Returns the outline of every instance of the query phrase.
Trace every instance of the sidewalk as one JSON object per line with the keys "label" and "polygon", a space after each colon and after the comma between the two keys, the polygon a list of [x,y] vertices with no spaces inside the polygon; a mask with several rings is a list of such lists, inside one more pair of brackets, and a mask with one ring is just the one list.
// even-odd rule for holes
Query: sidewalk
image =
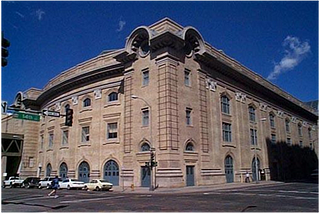
{"label": "sidewalk", "polygon": [[136,193],[160,194],[177,193],[190,193],[201,192],[219,190],[227,189],[242,188],[250,187],[263,186],[281,184],[283,184],[283,182],[271,181],[259,181],[259,183],[252,182],[250,183],[230,183],[218,184],[206,186],[196,186],[188,187],[168,188],[160,187],[153,191],[149,191],[149,187],[135,187],[133,192],[130,187],[125,187],[125,188],[117,186],[118,187],[113,187],[113,191],[115,192]]}

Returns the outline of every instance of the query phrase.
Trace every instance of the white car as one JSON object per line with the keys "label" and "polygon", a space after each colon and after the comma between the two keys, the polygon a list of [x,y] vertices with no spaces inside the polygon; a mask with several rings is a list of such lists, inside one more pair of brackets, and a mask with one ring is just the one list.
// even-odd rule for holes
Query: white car
{"label": "white car", "polygon": [[94,179],[89,182],[90,183],[85,183],[85,185],[84,189],[91,190],[97,190],[95,191],[104,190],[110,190],[112,188],[113,184],[108,182],[109,181],[98,179]]}
{"label": "white car", "polygon": [[38,188],[42,189],[40,188],[45,188],[49,189],[51,187],[51,183],[54,178],[47,177],[45,178],[40,180],[39,185],[38,183]]}
{"label": "white car", "polygon": [[85,184],[85,183],[76,179],[67,179],[62,182],[61,181],[60,188],[61,189],[69,189],[67,190],[74,189],[80,189],[84,188]]}

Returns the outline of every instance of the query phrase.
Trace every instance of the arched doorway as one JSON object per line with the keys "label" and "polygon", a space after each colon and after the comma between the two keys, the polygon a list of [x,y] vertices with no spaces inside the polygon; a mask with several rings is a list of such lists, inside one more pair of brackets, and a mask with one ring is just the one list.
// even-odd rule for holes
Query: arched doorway
{"label": "arched doorway", "polygon": [[113,184],[113,186],[119,186],[119,167],[117,163],[113,160],[111,160],[107,162],[104,167],[104,179]]}
{"label": "arched doorway", "polygon": [[232,157],[228,155],[225,159],[225,169],[226,181],[227,183],[231,183],[234,182],[233,164],[233,159]]}
{"label": "arched doorway", "polygon": [[79,165],[78,174],[78,178],[81,182],[82,181],[86,183],[89,182],[90,176],[90,168],[88,163],[84,161],[85,162],[83,162]]}
{"label": "arched doorway", "polygon": [[46,168],[46,177],[50,177],[52,169],[52,167],[50,163],[49,163]]}
{"label": "arched doorway", "polygon": [[66,178],[67,177],[68,169],[66,163],[62,163],[60,166],[60,170],[58,171],[60,171],[59,176],[61,178]]}
{"label": "arched doorway", "polygon": [[[259,172],[260,168],[260,161],[258,157],[257,160],[257,164],[255,160],[257,159],[253,158],[252,163],[252,177],[253,181],[256,181],[258,177],[258,180],[260,180]],[[258,169],[257,171],[256,169],[256,165]],[[258,170],[258,175],[257,173]]]}

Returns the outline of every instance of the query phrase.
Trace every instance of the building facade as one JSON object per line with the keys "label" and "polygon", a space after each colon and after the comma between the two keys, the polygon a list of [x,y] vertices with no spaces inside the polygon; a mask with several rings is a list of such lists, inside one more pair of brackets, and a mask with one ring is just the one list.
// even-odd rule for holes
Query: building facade
{"label": "building facade", "polygon": [[[42,89],[31,89],[24,93],[18,93],[14,106],[41,112],[45,110],[57,111],[64,115],[68,108],[73,109],[73,126],[66,126],[64,117],[41,116],[40,122],[24,122],[24,147],[21,156],[21,176],[37,175],[41,177],[57,175],[87,181],[91,178],[104,178],[119,186],[149,186],[151,177],[161,187],[176,187],[198,185],[206,185],[229,182],[244,182],[246,172],[250,173],[253,179],[270,179],[270,169],[277,168],[278,160],[271,160],[267,143],[276,144],[283,142],[288,146],[298,146],[302,148],[308,148],[318,154],[318,118],[314,111],[295,98],[205,42],[200,33],[194,27],[184,27],[167,18],[149,26],[142,26],[135,29],[129,36],[123,49],[102,52],[96,57],[73,67],[54,78]],[[151,174],[146,164],[150,159],[150,148],[154,149],[157,166]],[[10,116],[3,116],[2,123],[20,123]]]}

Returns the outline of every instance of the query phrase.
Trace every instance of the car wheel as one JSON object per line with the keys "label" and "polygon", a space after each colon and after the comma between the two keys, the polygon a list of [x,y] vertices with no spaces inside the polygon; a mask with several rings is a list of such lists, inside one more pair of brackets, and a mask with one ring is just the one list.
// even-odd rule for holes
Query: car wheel
{"label": "car wheel", "polygon": [[87,186],[84,186],[83,190],[84,188],[84,190],[88,190]]}
{"label": "car wheel", "polygon": [[94,189],[97,191],[101,190],[100,189],[98,186]]}
{"label": "car wheel", "polygon": [[30,187],[30,185],[28,184],[25,186],[28,190]]}
{"label": "car wheel", "polygon": [[25,184],[23,182],[20,187],[23,188],[25,188]]}
{"label": "car wheel", "polygon": [[67,190],[70,190],[71,188],[69,184],[67,187]]}
{"label": "car wheel", "polygon": [[48,183],[46,188],[49,189],[50,189],[50,185]]}
{"label": "car wheel", "polygon": [[37,187],[40,189],[42,189],[42,186],[40,185]]}

